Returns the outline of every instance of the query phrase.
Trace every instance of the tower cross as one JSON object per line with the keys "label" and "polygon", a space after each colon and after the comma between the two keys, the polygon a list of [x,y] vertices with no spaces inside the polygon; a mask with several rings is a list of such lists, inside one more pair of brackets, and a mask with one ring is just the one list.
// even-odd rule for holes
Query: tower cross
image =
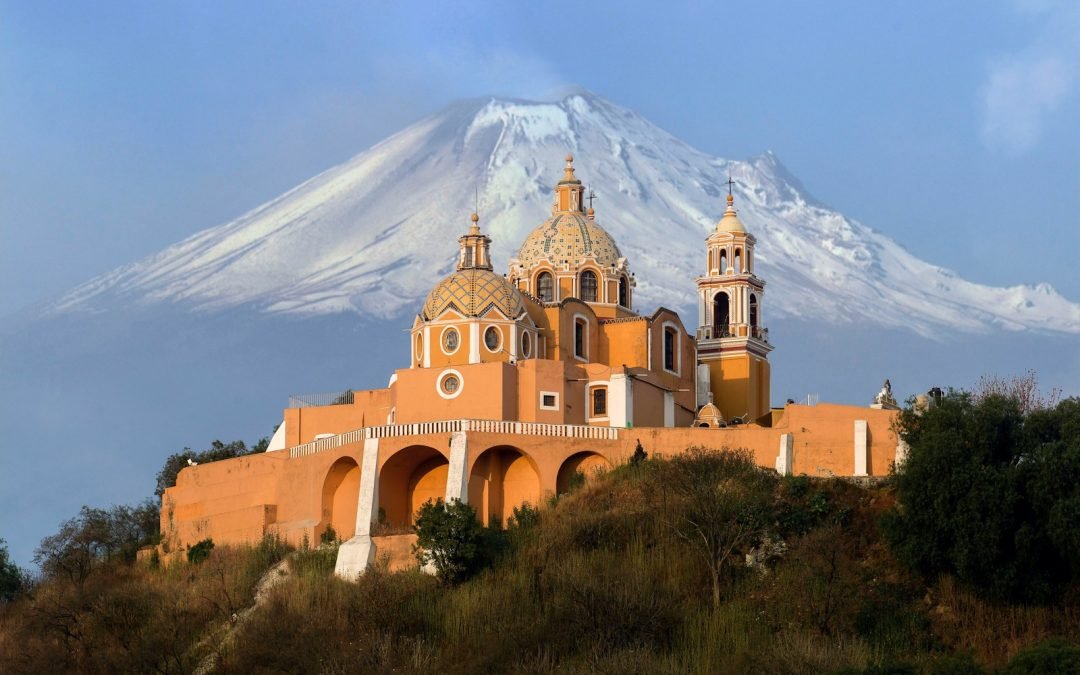
{"label": "tower cross", "polygon": [[729,196],[733,195],[732,194],[732,188],[735,183],[729,174],[729,178],[727,182],[729,189]]}
{"label": "tower cross", "polygon": [[596,198],[595,193],[590,186],[589,191],[589,193],[587,198],[589,203],[589,208],[592,209],[593,205],[593,200]]}

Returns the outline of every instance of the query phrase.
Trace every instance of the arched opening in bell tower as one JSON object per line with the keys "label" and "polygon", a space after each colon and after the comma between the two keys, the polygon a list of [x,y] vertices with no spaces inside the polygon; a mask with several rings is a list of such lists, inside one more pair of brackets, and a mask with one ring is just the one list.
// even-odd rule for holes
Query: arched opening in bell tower
{"label": "arched opening in bell tower", "polygon": [[719,273],[722,275],[726,274],[727,266],[727,257],[726,250],[721,250],[719,254]]}
{"label": "arched opening in bell tower", "polygon": [[714,296],[713,305],[713,337],[727,337],[730,332],[730,300],[728,295],[725,291],[720,291]]}
{"label": "arched opening in bell tower", "polygon": [[628,283],[626,277],[622,276],[619,280],[618,291],[618,304],[623,307],[629,308],[628,299]]}
{"label": "arched opening in bell tower", "polygon": [[758,329],[758,301],[755,294],[751,293],[749,297],[749,322],[751,329],[751,334],[756,336]]}

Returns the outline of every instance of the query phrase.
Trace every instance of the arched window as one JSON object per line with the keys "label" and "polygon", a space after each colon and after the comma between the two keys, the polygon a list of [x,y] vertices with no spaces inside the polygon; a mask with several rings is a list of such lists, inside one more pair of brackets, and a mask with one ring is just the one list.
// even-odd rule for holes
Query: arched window
{"label": "arched window", "polygon": [[730,302],[728,294],[722,291],[714,296],[713,307],[713,338],[726,337],[730,334]]}
{"label": "arched window", "polygon": [[676,349],[678,336],[674,328],[665,328],[663,338],[663,350],[664,368],[669,371],[677,372],[677,365]]}
{"label": "arched window", "polygon": [[596,302],[598,286],[596,274],[589,270],[581,272],[580,279],[580,299],[587,302]]}
{"label": "arched window", "polygon": [[628,286],[629,286],[627,278],[624,276],[619,278],[618,295],[618,304],[629,309],[628,296]]}
{"label": "arched window", "polygon": [[749,322],[752,332],[755,333],[758,327],[758,301],[755,294],[750,294],[749,299]]}
{"label": "arched window", "polygon": [[719,256],[719,272],[721,275],[726,274],[727,264],[727,259],[726,250],[721,250]]}
{"label": "arched window", "polygon": [[577,319],[574,325],[575,331],[574,336],[575,356],[584,359],[588,359],[586,351],[587,346],[586,335],[587,326],[584,320]]}
{"label": "arched window", "polygon": [[734,270],[736,274],[740,274],[744,271],[741,266],[742,260],[741,249],[737,248],[734,251],[733,259],[734,265]]}
{"label": "arched window", "polygon": [[554,287],[552,274],[548,272],[543,272],[538,275],[536,287],[537,289],[537,297],[544,302],[550,302],[554,301]]}

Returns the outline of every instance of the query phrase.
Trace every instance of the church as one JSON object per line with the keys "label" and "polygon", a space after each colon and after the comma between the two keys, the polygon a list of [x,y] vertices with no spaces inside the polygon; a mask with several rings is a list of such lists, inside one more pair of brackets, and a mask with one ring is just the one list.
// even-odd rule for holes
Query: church
{"label": "church", "polygon": [[650,453],[675,454],[690,446],[748,448],[760,464],[784,474],[819,476],[884,476],[905,451],[892,426],[896,406],[879,400],[871,407],[824,404],[771,407],[769,354],[773,348],[764,322],[765,282],[755,274],[755,238],[739,218],[729,189],[726,210],[704,242],[701,275],[686,282],[697,287],[697,322],[689,329],[676,311],[663,307],[644,313],[635,306],[636,277],[611,232],[618,227],[598,217],[568,154],[549,217],[529,233],[502,275],[489,255],[491,241],[475,212],[458,240],[457,268],[430,291],[409,327],[410,363],[390,374],[386,388],[293,397],[266,452],[185,468],[162,497],[162,553],[174,554],[207,537],[219,544],[255,542],[271,534],[296,544],[321,541],[329,532],[341,540],[336,573],[350,579],[380,560],[397,569],[412,563],[410,527],[419,505],[436,498],[470,502],[484,523],[504,524],[515,506],[565,492],[578,473],[586,476],[626,461],[639,443]]}

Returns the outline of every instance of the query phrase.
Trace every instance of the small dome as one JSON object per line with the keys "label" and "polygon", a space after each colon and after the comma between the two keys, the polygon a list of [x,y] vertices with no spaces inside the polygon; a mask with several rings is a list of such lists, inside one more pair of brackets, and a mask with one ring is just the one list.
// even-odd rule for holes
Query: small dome
{"label": "small dome", "polygon": [[429,321],[438,317],[448,308],[468,317],[479,317],[494,306],[509,318],[517,318],[524,310],[523,297],[517,289],[502,276],[488,269],[476,268],[465,268],[457,271],[440,281],[427,296],[423,306],[423,318]]}
{"label": "small dome", "polygon": [[727,198],[727,208],[716,226],[716,232],[745,233],[746,229],[739,219],[733,206],[733,196],[729,194]]}
{"label": "small dome", "polygon": [[578,212],[558,212],[531,232],[526,238],[517,256],[521,264],[527,269],[531,269],[544,259],[550,260],[554,265],[566,260],[576,267],[586,258],[594,258],[602,268],[614,267],[622,256],[613,238],[595,221]]}

